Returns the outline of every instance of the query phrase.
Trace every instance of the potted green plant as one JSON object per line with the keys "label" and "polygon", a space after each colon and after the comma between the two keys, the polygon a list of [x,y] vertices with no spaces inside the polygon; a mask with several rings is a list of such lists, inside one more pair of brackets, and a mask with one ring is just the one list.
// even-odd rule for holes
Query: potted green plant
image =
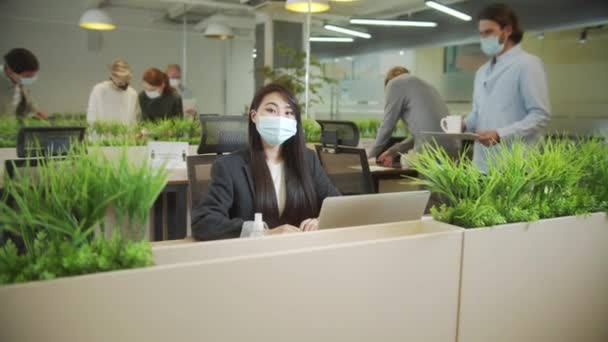
{"label": "potted green plant", "polygon": [[[487,173],[483,175],[463,153],[458,162],[451,159],[443,150],[428,146],[409,163],[423,176],[420,182],[442,197],[444,204],[432,209],[433,217],[437,220],[465,228],[463,250],[459,323],[459,341],[540,341],[575,340],[583,336],[589,341],[599,341],[606,337],[606,326],[602,319],[593,319],[594,315],[607,307],[608,270],[600,260],[608,260],[608,217],[606,213],[608,201],[608,146],[600,140],[590,139],[575,143],[568,139],[550,139],[530,148],[516,141],[510,149],[499,145],[493,149],[493,161]],[[577,320],[572,317],[589,317],[589,320]]]}
{"label": "potted green plant", "polygon": [[[141,239],[144,235],[143,226],[147,219],[152,204],[165,185],[167,176],[164,171],[151,169],[144,164],[136,166],[129,162],[124,146],[119,160],[111,161],[98,148],[75,145],[65,158],[41,161],[30,173],[5,179],[3,196],[0,202],[0,229],[16,238],[16,242],[23,243],[23,250],[19,252],[13,240],[9,240],[0,250],[0,284],[53,279],[68,276],[146,266],[151,265],[151,252],[149,244]],[[108,226],[105,222],[109,210],[115,217],[114,222],[122,223],[122,226]]]}
{"label": "potted green plant", "polygon": [[[306,55],[305,51],[297,51],[279,43],[276,47],[279,55],[285,57],[287,61],[284,67],[274,69],[268,66],[260,68],[266,82],[272,82],[280,84],[284,86],[292,92],[299,100],[303,104],[303,98],[306,88],[305,77],[306,71],[305,67]],[[315,57],[311,55],[310,60],[310,73],[309,80],[310,104],[324,103],[319,91],[323,86],[337,83],[337,80],[327,76],[324,67]]]}

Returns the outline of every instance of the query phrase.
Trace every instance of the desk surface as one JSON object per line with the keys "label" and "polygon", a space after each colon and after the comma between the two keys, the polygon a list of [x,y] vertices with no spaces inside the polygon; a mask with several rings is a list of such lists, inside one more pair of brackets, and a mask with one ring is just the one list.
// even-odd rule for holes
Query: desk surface
{"label": "desk surface", "polygon": [[171,169],[169,170],[168,179],[167,185],[186,185],[188,184],[188,180],[187,169],[185,168],[182,168],[178,169]]}

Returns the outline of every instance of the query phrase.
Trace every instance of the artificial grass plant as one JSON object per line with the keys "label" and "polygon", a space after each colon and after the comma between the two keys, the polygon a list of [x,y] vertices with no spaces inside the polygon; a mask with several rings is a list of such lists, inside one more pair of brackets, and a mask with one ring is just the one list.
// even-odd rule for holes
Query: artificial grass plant
{"label": "artificial grass plant", "polygon": [[[145,234],[143,227],[146,222],[151,206],[165,185],[167,177],[166,171],[153,169],[146,164],[134,165],[127,158],[127,147],[123,147],[120,158],[112,162],[96,147],[73,145],[66,157],[42,159],[36,167],[21,169],[29,172],[19,172],[11,179],[5,178],[4,191],[0,203],[0,233],[8,233],[17,238],[15,242],[23,245],[19,254],[15,243],[10,239],[0,250],[0,284],[35,280],[50,279],[70,275],[96,272],[116,269],[147,266],[151,264],[151,250],[148,242],[141,240]],[[119,227],[107,227],[105,221],[109,212],[116,216],[116,222],[120,222]]]}
{"label": "artificial grass plant", "polygon": [[516,222],[531,222],[541,219],[589,213],[608,210],[608,145],[598,139],[586,139],[576,143],[567,139],[558,137],[548,139],[534,146],[527,146],[523,142],[515,141],[509,147],[499,144],[491,152],[492,156],[487,174],[482,174],[462,152],[457,162],[439,147],[428,145],[410,161],[411,166],[422,176],[417,181],[439,196],[443,202],[441,206],[431,208],[434,219],[468,228],[483,227]]}

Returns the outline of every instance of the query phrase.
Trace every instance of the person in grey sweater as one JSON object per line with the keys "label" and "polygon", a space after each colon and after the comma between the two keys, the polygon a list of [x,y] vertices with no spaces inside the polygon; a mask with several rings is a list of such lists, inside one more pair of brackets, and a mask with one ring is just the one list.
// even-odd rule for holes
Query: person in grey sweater
{"label": "person in grey sweater", "polygon": [[[393,67],[387,74],[385,81],[385,101],[384,120],[378,132],[374,145],[368,155],[370,157],[376,157],[379,164],[388,166],[392,165],[394,158],[412,148],[419,150],[425,142],[432,142],[434,138],[436,143],[447,151],[451,155],[458,154],[459,142],[450,138],[435,138],[424,135],[420,132],[441,132],[440,120],[449,113],[448,108],[435,88],[424,80],[409,74],[408,70],[402,67]],[[400,119],[404,121],[410,131],[411,136],[403,141],[394,145],[383,151],[397,123]]]}

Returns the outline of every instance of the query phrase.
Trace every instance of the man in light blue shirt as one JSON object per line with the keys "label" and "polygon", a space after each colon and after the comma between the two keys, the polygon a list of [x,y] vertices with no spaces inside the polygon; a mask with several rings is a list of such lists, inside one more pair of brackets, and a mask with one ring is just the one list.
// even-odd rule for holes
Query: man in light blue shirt
{"label": "man in light blue shirt", "polygon": [[518,45],[524,36],[515,14],[507,5],[495,4],[485,8],[479,15],[479,29],[481,37],[481,48],[491,59],[478,70],[475,76],[472,111],[464,121],[464,130],[477,133],[477,140],[474,145],[473,163],[482,171],[486,173],[491,152],[498,143],[510,145],[514,139],[520,139],[529,144],[535,143],[541,136],[550,119],[550,108],[546,76],[543,63],[539,58],[526,52]]}

